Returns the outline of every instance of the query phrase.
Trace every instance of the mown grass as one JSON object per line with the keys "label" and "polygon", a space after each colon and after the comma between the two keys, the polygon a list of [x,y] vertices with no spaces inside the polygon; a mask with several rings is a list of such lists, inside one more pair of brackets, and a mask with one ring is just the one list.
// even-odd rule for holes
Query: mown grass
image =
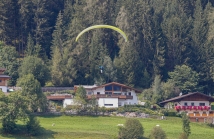
{"label": "mown grass", "polygon": [[[100,117],[82,116],[45,116],[39,117],[40,123],[43,128],[42,134],[36,137],[30,137],[21,133],[16,135],[10,135],[0,134],[0,138],[4,139],[8,138],[15,139],[26,139],[30,138],[35,139],[37,138],[42,139],[54,138],[65,139],[116,139],[117,137],[118,129],[117,124],[121,124],[125,123],[126,118],[122,117],[106,117],[98,116]],[[167,120],[160,120],[147,118],[145,119],[139,119],[142,124],[144,128],[144,135],[147,139],[152,128],[158,124],[162,127],[162,128],[166,133],[168,139],[177,139],[182,131],[182,123],[180,118],[172,118],[168,117]],[[214,128],[211,128],[204,124],[198,123],[191,123],[191,134],[189,139],[214,139],[214,133],[213,135]],[[56,124],[52,127],[53,122]]]}

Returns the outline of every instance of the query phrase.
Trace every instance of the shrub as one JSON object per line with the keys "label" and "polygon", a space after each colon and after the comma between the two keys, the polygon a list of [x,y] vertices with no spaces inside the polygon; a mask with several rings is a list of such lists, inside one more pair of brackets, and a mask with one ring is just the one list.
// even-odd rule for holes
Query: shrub
{"label": "shrub", "polygon": [[165,114],[163,115],[166,116],[177,117],[178,116],[176,111],[174,110],[163,110],[161,111]]}
{"label": "shrub", "polygon": [[141,124],[139,120],[135,119],[127,119],[125,124],[124,126],[120,126],[119,129],[119,133],[118,138],[121,139],[143,139],[144,130],[142,125]]}
{"label": "shrub", "polygon": [[214,110],[214,105],[211,105],[211,110]]}
{"label": "shrub", "polygon": [[166,135],[164,131],[163,131],[161,127],[157,126],[155,127],[151,130],[151,132],[149,138],[152,139],[166,139]]}
{"label": "shrub", "polygon": [[183,132],[188,136],[189,136],[191,132],[190,127],[190,122],[189,117],[185,114],[187,113],[182,113],[182,117],[183,127]]}
{"label": "shrub", "polygon": [[39,134],[40,133],[40,129],[41,129],[39,120],[36,120],[38,119],[34,116],[29,116],[29,122],[28,120],[26,125],[27,131],[27,133],[30,135],[34,136]]}
{"label": "shrub", "polygon": [[124,113],[125,111],[123,107],[119,107],[118,109],[118,113]]}
{"label": "shrub", "polygon": [[56,106],[56,111],[59,112],[61,111],[61,106]]}
{"label": "shrub", "polygon": [[14,133],[16,131],[17,127],[14,121],[6,120],[8,119],[3,119],[2,122],[3,132],[8,133]]}
{"label": "shrub", "polygon": [[187,137],[186,132],[185,134],[184,132],[180,134],[179,139],[188,139],[188,135]]}
{"label": "shrub", "polygon": [[104,107],[99,107],[98,111],[101,112],[102,112],[103,116],[106,111],[107,111],[105,107],[103,106]]}

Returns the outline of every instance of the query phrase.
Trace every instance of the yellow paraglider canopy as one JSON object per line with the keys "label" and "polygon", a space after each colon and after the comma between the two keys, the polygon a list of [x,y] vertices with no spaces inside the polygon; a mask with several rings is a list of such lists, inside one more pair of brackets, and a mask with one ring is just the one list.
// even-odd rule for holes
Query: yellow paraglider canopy
{"label": "yellow paraglider canopy", "polygon": [[128,39],[125,33],[120,29],[116,27],[109,25],[94,25],[92,26],[91,26],[87,28],[80,32],[76,38],[76,42],[78,40],[81,35],[88,31],[92,29],[101,28],[108,28],[114,30],[118,32],[122,35],[125,40],[126,43]]}

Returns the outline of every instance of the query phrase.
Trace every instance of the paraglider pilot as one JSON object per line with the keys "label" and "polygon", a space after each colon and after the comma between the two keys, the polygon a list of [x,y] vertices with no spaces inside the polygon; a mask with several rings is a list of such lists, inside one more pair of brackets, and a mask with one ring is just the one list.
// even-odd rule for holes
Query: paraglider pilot
{"label": "paraglider pilot", "polygon": [[103,73],[103,66],[99,66],[101,73]]}

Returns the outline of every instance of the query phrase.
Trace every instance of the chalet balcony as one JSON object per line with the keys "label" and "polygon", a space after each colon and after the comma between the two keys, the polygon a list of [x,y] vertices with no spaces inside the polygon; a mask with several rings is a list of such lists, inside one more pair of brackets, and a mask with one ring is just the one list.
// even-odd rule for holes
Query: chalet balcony
{"label": "chalet balcony", "polygon": [[112,98],[125,99],[133,99],[133,96],[128,95],[124,95],[110,94],[99,94],[95,95],[88,95],[88,97],[89,99],[93,97],[94,96],[96,98]]}
{"label": "chalet balcony", "polygon": [[195,111],[199,110],[197,111],[208,111],[212,108],[209,106],[175,106],[175,110],[180,111],[181,110],[185,111],[186,110],[190,110],[191,112],[191,110]]}

